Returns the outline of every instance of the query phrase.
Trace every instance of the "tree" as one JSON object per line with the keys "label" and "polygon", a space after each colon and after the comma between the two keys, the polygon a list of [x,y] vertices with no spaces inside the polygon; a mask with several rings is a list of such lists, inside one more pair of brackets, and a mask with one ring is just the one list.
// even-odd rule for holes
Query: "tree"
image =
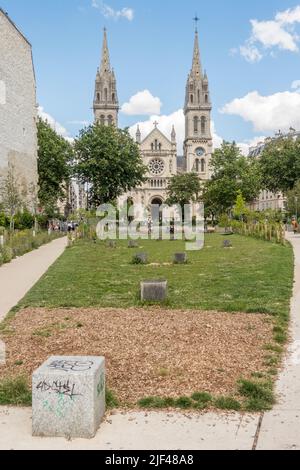
{"label": "tree", "polygon": [[14,230],[14,219],[17,212],[21,209],[22,205],[22,199],[20,189],[18,182],[14,165],[10,163],[8,167],[6,175],[2,178],[0,190],[2,203],[4,210],[8,213],[10,222],[10,230]]}
{"label": "tree", "polygon": [[294,188],[296,182],[300,180],[300,140],[295,140],[292,138],[281,138],[272,141],[266,145],[259,160],[259,164],[264,188],[275,193],[279,191],[285,193]]}
{"label": "tree", "polygon": [[300,214],[300,179],[295,185],[293,189],[287,192],[287,207],[288,211],[291,216],[299,216]]}
{"label": "tree", "polygon": [[73,150],[71,144],[62,137],[57,134],[50,126],[48,122],[39,119],[37,124],[38,132],[38,159],[39,189],[38,195],[40,203],[45,210],[50,213],[54,213],[58,200],[65,200],[67,186],[71,173],[71,165],[73,158]]}
{"label": "tree", "polygon": [[203,197],[206,208],[211,208],[213,215],[221,214],[232,209],[240,192],[246,203],[250,203],[258,196],[261,186],[259,169],[257,161],[250,160],[243,156],[238,146],[234,143],[223,142],[222,146],[213,153],[210,165],[212,173],[212,179],[205,184]]}
{"label": "tree", "polygon": [[140,186],[144,181],[144,176],[146,172],[146,168],[143,164],[138,146],[130,136],[128,130],[121,130],[113,126],[105,126],[98,123],[81,131],[79,137],[75,140],[76,164],[75,172],[81,183],[88,183],[89,187],[89,204],[95,207],[103,203],[114,202],[119,196]]}
{"label": "tree", "polygon": [[247,213],[247,209],[246,205],[245,200],[243,197],[241,190],[238,190],[238,192],[236,200],[233,211],[234,216],[238,218],[238,219],[242,219],[243,216]]}
{"label": "tree", "polygon": [[171,178],[167,191],[167,197],[166,204],[171,205],[169,206],[179,204],[183,210],[184,205],[199,202],[201,198],[201,183],[197,174],[195,173],[188,173],[186,174],[176,175]]}

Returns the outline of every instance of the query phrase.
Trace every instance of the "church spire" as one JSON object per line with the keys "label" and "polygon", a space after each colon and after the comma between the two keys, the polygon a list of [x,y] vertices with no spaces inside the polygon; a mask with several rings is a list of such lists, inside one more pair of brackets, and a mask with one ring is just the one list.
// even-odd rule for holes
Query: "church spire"
{"label": "church spire", "polygon": [[110,72],[110,59],[108,46],[107,35],[107,31],[105,27],[104,30],[103,45],[102,52],[102,56],[100,73],[102,74],[103,73]]}
{"label": "church spire", "polygon": [[195,77],[202,77],[202,70],[200,56],[199,39],[197,27],[195,31],[194,49],[193,56],[192,73],[194,76]]}
{"label": "church spire", "polygon": [[93,107],[94,111],[95,121],[105,125],[118,125],[118,114],[119,108],[116,79],[114,70],[111,68],[106,29],[104,29],[102,53],[101,65],[100,70],[98,69],[96,76],[94,100]]}

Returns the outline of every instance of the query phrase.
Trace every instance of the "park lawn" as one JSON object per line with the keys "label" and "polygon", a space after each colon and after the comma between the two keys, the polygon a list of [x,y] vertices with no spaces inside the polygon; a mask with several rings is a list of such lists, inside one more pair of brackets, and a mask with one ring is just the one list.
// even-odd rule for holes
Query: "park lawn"
{"label": "park lawn", "polygon": [[[293,281],[293,252],[290,245],[283,246],[251,238],[234,235],[230,239],[234,248],[223,248],[224,237],[220,235],[207,235],[204,249],[194,252],[188,252],[189,263],[185,265],[172,265],[173,253],[185,251],[184,241],[140,241],[140,249],[129,249],[127,241],[117,241],[117,249],[107,248],[105,242],[95,243],[80,241],[73,247],[68,249],[33,288],[20,303],[20,307],[76,307],[125,308],[142,306],[139,297],[139,285],[141,280],[162,278],[168,280],[169,294],[166,308],[210,310],[232,312],[265,313],[288,318]],[[132,256],[138,252],[148,252],[150,265],[131,265]]]}
{"label": "park lawn", "polygon": [[[65,252],[33,288],[0,326],[0,338],[6,343],[7,359],[6,365],[0,368],[0,404],[30,404],[30,378],[33,371],[50,355],[104,355],[107,362],[108,396],[116,406],[155,408],[211,409],[215,408],[252,411],[271,409],[274,402],[273,384],[281,363],[283,348],[286,339],[293,280],[293,251],[289,243],[284,246],[236,235],[230,237],[232,248],[223,248],[224,237],[220,235],[208,235],[203,250],[188,253],[189,262],[185,265],[172,265],[173,253],[185,251],[185,243],[180,241],[141,241],[139,249],[129,249],[127,241],[117,241],[117,248],[108,248],[105,242],[79,241]],[[142,304],[139,299],[139,284],[141,280],[163,278],[168,280],[169,294],[166,304],[154,307]],[[149,254],[149,265],[135,265],[130,263],[135,253],[143,251]]]}

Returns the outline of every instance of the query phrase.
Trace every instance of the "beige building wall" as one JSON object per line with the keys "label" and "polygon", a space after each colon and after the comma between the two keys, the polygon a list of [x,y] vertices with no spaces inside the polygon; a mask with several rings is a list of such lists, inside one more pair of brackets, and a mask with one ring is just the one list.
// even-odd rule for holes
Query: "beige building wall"
{"label": "beige building wall", "polygon": [[21,187],[28,190],[33,183],[37,187],[37,134],[36,125],[37,113],[35,79],[31,45],[16,27],[6,14],[0,8],[0,175],[5,175],[8,165],[12,164],[15,168],[16,175]]}

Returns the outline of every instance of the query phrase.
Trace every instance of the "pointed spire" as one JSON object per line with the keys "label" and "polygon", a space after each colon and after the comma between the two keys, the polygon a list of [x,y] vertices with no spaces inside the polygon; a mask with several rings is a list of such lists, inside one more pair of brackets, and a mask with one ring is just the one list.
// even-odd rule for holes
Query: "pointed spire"
{"label": "pointed spire", "polygon": [[174,125],[172,126],[171,139],[171,140],[173,143],[176,142],[176,133]]}
{"label": "pointed spire", "polygon": [[110,59],[108,46],[107,35],[107,31],[105,27],[104,30],[103,43],[102,54],[101,69],[100,73],[110,72],[111,71],[110,66]]}
{"label": "pointed spire", "polygon": [[136,141],[137,143],[141,143],[141,132],[138,124],[137,128],[136,137]]}
{"label": "pointed spire", "polygon": [[201,65],[200,54],[199,41],[198,30],[196,29],[195,33],[194,50],[193,57],[192,74],[198,76],[202,76],[202,70]]}

